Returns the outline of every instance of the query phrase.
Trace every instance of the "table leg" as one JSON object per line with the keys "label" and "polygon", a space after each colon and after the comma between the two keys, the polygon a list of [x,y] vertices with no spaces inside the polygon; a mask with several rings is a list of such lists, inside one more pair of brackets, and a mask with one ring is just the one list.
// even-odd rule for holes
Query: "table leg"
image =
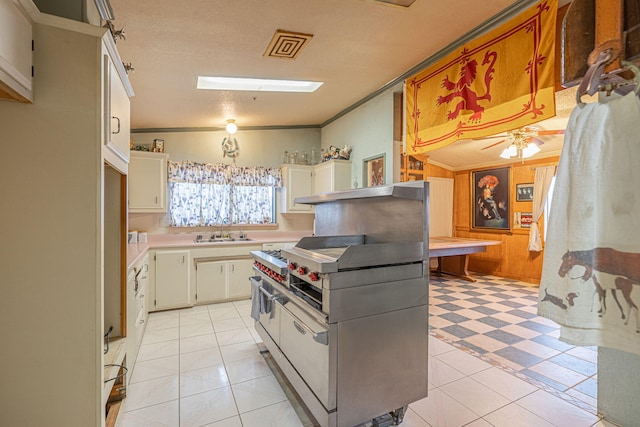
{"label": "table leg", "polygon": [[438,267],[435,272],[435,275],[440,276],[444,274],[455,276],[470,282],[475,282],[476,280],[470,276],[468,269],[468,255],[453,255],[455,256],[438,257]]}

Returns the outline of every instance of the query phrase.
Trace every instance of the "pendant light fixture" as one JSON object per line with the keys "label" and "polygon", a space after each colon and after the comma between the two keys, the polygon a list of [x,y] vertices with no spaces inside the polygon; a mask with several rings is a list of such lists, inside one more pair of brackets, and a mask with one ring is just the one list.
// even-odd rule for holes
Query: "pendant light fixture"
{"label": "pendant light fixture", "polygon": [[235,123],[235,120],[233,119],[228,119],[225,128],[228,133],[228,134],[232,135],[236,133],[238,129],[238,127]]}

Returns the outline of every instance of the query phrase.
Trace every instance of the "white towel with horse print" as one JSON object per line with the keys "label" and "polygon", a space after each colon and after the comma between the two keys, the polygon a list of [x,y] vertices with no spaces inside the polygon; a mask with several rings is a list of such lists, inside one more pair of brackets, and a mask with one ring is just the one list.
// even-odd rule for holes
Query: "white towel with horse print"
{"label": "white towel with horse print", "polygon": [[572,344],[603,346],[640,354],[640,207],[640,102],[637,96],[632,92],[622,97],[610,97],[609,101],[577,106],[570,117],[565,134],[565,141],[559,162],[549,221],[537,313],[562,325],[560,339]]}

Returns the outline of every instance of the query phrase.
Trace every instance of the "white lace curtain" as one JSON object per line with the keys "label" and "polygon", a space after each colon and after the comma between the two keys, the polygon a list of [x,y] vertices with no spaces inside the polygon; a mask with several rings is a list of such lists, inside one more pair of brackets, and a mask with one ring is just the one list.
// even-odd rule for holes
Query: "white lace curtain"
{"label": "white lace curtain", "polygon": [[170,207],[171,225],[179,227],[210,226],[225,224],[261,224],[274,222],[274,188],[283,186],[280,168],[252,167],[242,167],[234,165],[214,164],[207,164],[185,161],[183,162],[169,162],[168,175],[170,190]]}
{"label": "white lace curtain", "polygon": [[534,180],[533,205],[533,215],[532,222],[529,233],[529,241],[528,250],[538,252],[542,251],[542,241],[538,224],[543,212],[549,188],[555,173],[555,166],[547,166],[545,167],[537,167]]}

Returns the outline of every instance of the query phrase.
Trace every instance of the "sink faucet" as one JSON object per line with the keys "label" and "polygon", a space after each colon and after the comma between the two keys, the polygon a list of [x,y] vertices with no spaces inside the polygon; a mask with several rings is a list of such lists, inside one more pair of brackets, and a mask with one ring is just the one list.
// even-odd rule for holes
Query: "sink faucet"
{"label": "sink faucet", "polygon": [[[213,236],[211,237],[216,238],[220,238],[222,239],[227,238],[229,237],[228,232],[225,233],[224,229],[224,225],[225,221],[228,221],[228,218],[224,218],[226,219],[221,220],[220,225],[219,223],[220,227],[219,232],[215,232]],[[226,233],[226,237],[225,235]]]}
{"label": "sink faucet", "polygon": [[229,232],[224,230],[224,225],[228,220],[228,218],[225,218],[221,223],[221,234],[223,239],[228,238],[230,237]]}

